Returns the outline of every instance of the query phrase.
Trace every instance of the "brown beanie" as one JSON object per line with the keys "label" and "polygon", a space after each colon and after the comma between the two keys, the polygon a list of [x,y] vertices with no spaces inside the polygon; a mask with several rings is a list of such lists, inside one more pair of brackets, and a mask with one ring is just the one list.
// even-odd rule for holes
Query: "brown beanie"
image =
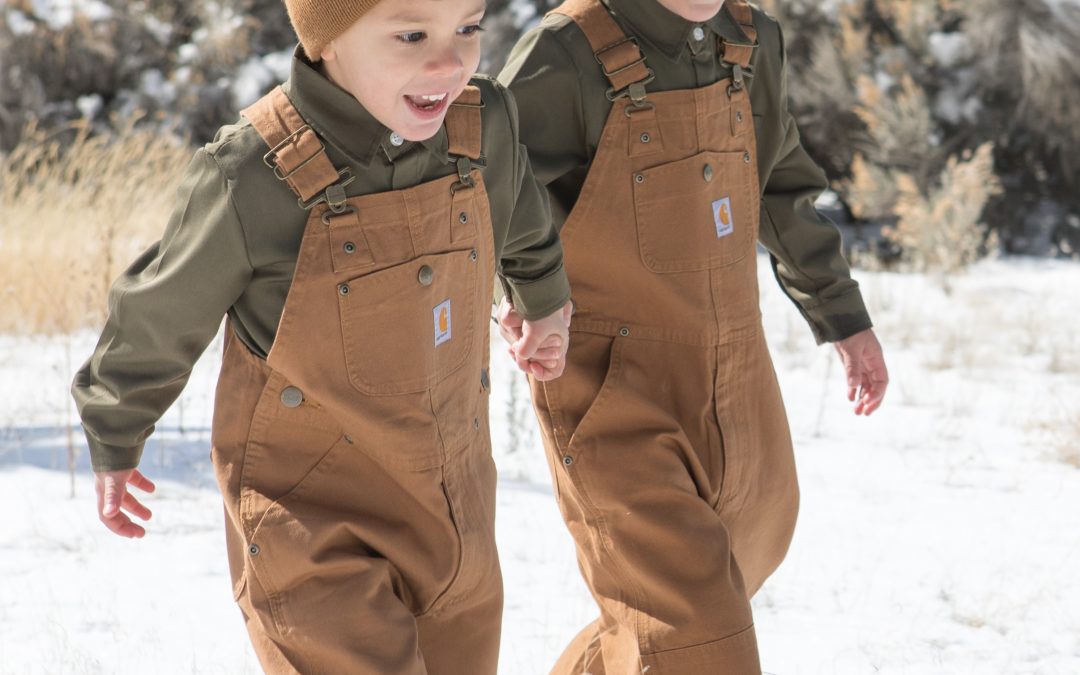
{"label": "brown beanie", "polygon": [[329,43],[345,32],[365,13],[376,5],[380,0],[284,0],[290,20],[308,58],[314,61],[320,60],[322,52]]}

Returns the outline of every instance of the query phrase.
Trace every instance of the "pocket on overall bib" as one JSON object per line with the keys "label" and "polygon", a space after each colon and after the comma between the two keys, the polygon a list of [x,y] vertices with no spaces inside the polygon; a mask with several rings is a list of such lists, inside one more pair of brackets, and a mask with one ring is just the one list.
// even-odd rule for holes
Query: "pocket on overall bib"
{"label": "pocket on overall bib", "polygon": [[478,278],[476,249],[469,249],[424,256],[345,282],[339,286],[339,305],[348,374],[352,385],[362,393],[375,396],[415,393],[428,389],[461,367],[469,356],[473,339]]}
{"label": "pocket on overall bib", "polygon": [[749,152],[720,152],[706,151],[685,159],[642,170],[633,175],[634,205],[640,256],[645,267],[656,273],[669,273],[701,271],[734,264],[753,252],[759,206],[753,188],[755,167]]}

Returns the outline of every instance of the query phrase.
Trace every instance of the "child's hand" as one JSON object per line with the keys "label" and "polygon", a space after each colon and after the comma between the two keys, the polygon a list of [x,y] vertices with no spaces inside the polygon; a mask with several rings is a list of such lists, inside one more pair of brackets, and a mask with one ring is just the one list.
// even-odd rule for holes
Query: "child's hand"
{"label": "child's hand", "polygon": [[95,485],[97,496],[97,506],[99,518],[106,527],[117,535],[129,538],[142,538],[145,534],[145,529],[132,521],[130,517],[120,509],[127,511],[145,521],[151,518],[151,511],[126,489],[129,484],[151,494],[156,488],[152,481],[143,476],[136,468],[122,471],[95,472]]}
{"label": "child's hand", "polygon": [[572,303],[568,303],[561,309],[542,319],[527,322],[513,308],[505,298],[500,304],[497,316],[501,334],[510,344],[509,353],[521,370],[541,381],[548,381],[560,376],[565,366],[565,357],[569,342],[568,330],[572,311]]}
{"label": "child's hand", "polygon": [[848,389],[848,401],[857,401],[854,411],[856,415],[870,415],[881,405],[889,380],[881,346],[871,328],[835,343],[835,347],[844,365]]}

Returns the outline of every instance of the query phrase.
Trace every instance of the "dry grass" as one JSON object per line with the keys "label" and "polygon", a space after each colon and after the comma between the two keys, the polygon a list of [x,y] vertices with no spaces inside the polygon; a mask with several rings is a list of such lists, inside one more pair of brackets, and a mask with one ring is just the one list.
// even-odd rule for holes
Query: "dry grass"
{"label": "dry grass", "polygon": [[0,156],[0,252],[5,262],[0,268],[0,333],[33,334],[67,334],[76,329],[100,325],[105,315],[107,289],[129,262],[160,235],[173,205],[175,186],[192,153],[186,143],[156,129],[139,128],[134,118],[118,126],[112,135],[93,135],[87,126],[78,124],[50,135],[33,127],[27,129],[20,144],[9,154]]}
{"label": "dry grass", "polygon": [[1067,410],[1063,408],[1054,417],[1037,419],[1030,425],[1030,429],[1040,434],[1047,444],[1052,458],[1080,470],[1080,409]]}

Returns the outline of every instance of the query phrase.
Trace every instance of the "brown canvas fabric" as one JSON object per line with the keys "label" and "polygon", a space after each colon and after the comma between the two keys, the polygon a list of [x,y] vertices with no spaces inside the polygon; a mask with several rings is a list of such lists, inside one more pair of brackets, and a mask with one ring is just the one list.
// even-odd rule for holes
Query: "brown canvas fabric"
{"label": "brown canvas fabric", "polygon": [[[213,458],[225,501],[227,538],[235,594],[262,666],[270,673],[449,674],[496,673],[503,594],[494,537],[495,468],[491,459],[487,419],[488,315],[495,272],[492,229],[482,177],[473,170],[473,187],[456,185],[456,175],[408,189],[351,198],[339,214],[322,202],[311,210],[276,339],[266,362],[252,354],[230,329],[218,387],[214,421]],[[287,99],[273,97],[264,104],[287,105]],[[479,148],[474,138],[458,144]]]}
{"label": "brown canvas fabric", "polygon": [[[699,89],[650,93],[642,106],[621,98],[612,107],[587,179],[561,234],[576,307],[566,373],[558,380],[531,385],[561,509],[576,543],[582,573],[600,607],[601,617],[578,635],[551,672],[596,675],[718,673],[741,675],[760,672],[749,599],[784,557],[793,531],[798,495],[790,436],[778,385],[761,328],[755,250],[760,209],[755,137],[747,91],[728,79]],[[597,21],[588,15],[607,11],[595,3],[577,3],[568,11],[586,34]]]}

